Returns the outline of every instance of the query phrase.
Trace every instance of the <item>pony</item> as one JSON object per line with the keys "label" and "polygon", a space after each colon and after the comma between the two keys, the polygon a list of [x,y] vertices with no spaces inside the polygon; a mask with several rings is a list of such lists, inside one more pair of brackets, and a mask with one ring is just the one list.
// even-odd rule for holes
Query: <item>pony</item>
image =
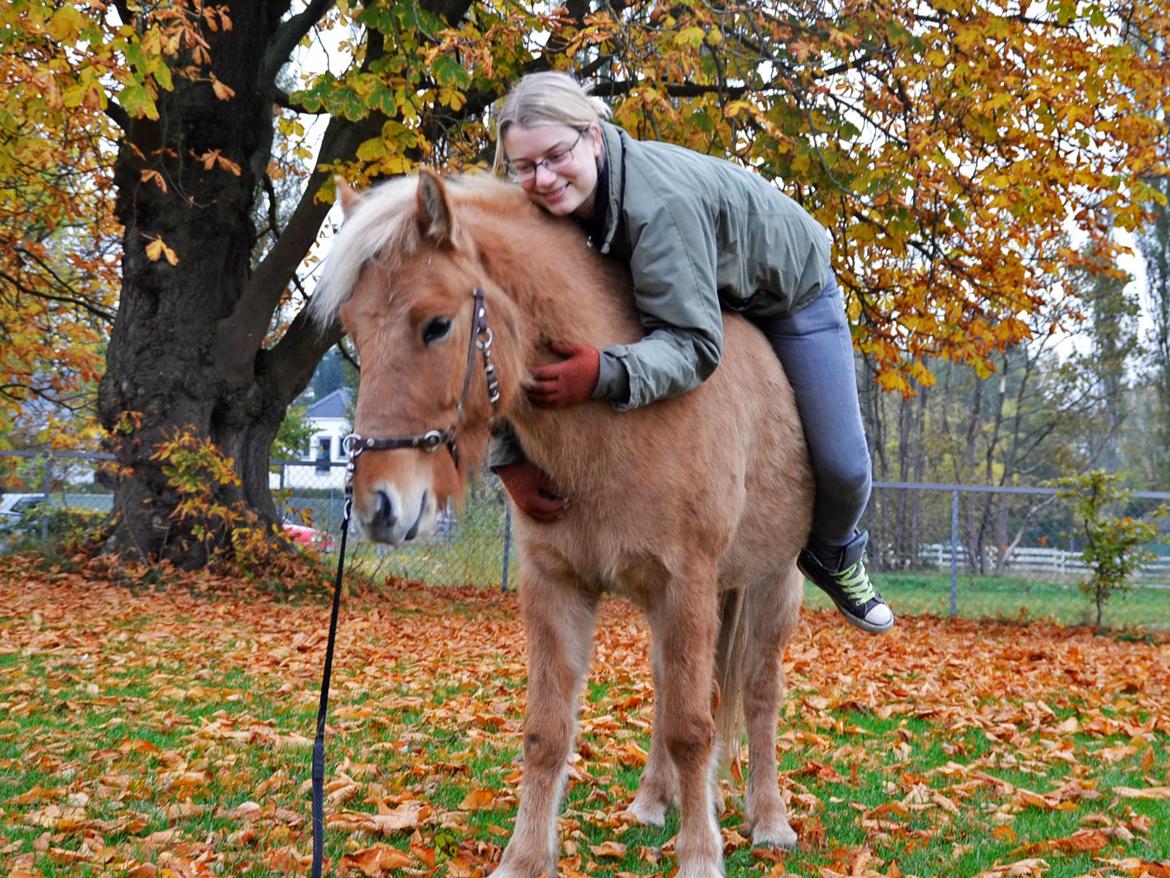
{"label": "pony", "polygon": [[746,724],[749,758],[745,802],[753,844],[792,848],[796,842],[780,792],[776,764],[776,727],[784,683],[781,656],[797,625],[804,584],[794,561],[811,528],[813,481],[792,393],[776,357],[761,334],[739,316],[726,314],[723,363],[694,391],[625,413],[600,400],[558,410],[538,410],[525,400],[524,385],[533,367],[556,360],[549,343],[563,340],[602,347],[643,337],[625,265],[597,254],[573,220],[551,218],[530,203],[518,187],[484,175],[441,177],[426,169],[358,194],[339,181],[344,220],[326,258],[310,308],[318,323],[339,319],[358,350],[362,367],[352,445],[352,515],[367,538],[395,545],[433,533],[438,512],[462,493],[500,419],[510,422],[526,453],[570,498],[565,516],[550,524],[515,516],[519,563],[519,597],[526,634],[529,689],[523,736],[523,769],[515,827],[493,878],[532,878],[557,872],[556,819],[574,743],[579,698],[587,672],[597,606],[605,593],[625,596],[644,611],[650,623],[654,705],[650,751],[630,812],[642,823],[662,826],[671,806],[681,810],[675,851],[681,878],[708,878],[724,874],[715,777],[721,740],[735,748]]}

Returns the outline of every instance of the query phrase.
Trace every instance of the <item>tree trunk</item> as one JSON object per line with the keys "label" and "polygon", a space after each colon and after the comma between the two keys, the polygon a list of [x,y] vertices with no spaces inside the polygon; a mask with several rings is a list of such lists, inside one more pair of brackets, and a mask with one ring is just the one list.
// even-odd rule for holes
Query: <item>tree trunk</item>
{"label": "tree trunk", "polygon": [[[182,430],[212,442],[233,461],[241,485],[219,488],[216,500],[231,505],[241,503],[270,522],[278,514],[268,489],[268,451],[288,404],[310,379],[313,366],[331,339],[312,339],[302,330],[285,336],[283,356],[261,349],[275,305],[304,250],[270,286],[279,287],[268,311],[253,284],[252,250],[256,235],[251,216],[259,178],[269,163],[273,133],[273,98],[264,50],[278,33],[288,3],[231,3],[231,30],[204,31],[212,61],[205,74],[191,80],[175,75],[173,91],[159,93],[158,120],[136,119],[126,123],[115,167],[118,216],[123,225],[123,287],[99,391],[99,417],[110,433],[120,468],[114,503],[118,514],[108,548],[150,558],[165,558],[189,569],[207,562],[202,542],[187,539],[171,515],[179,498],[151,457],[160,442]],[[148,256],[148,246],[159,240],[177,256],[177,264]],[[235,92],[225,101],[212,90],[216,80]],[[139,427],[119,430],[129,416]],[[311,241],[327,208],[322,209],[312,230]]]}
{"label": "tree trunk", "polygon": [[[272,158],[278,74],[300,42],[333,6],[336,0],[306,0],[289,16],[291,0],[224,2],[233,26],[210,28],[208,16],[197,21],[211,61],[192,56],[172,59],[174,90],[159,92],[157,120],[131,119],[114,107],[110,111],[123,130],[115,168],[118,216],[124,226],[123,288],[99,391],[98,414],[110,434],[119,467],[114,524],[107,548],[193,568],[203,565],[215,542],[190,539],[190,525],[172,516],[179,498],[152,457],[159,443],[185,430],[232,459],[239,486],[218,486],[215,501],[254,513],[262,524],[278,515],[267,484],[270,447],[289,403],[306,387],[321,356],[341,337],[339,326],[323,331],[298,314],[275,345],[265,344],[293,275],[316,239],[330,206],[316,199],[332,162],[353,159],[360,144],[380,134],[388,117],[371,109],[360,119],[331,118],[302,198],[269,252],[253,267],[257,233],[252,220],[256,194]],[[446,108],[422,121],[430,142],[442,139],[444,127],[481,112],[498,94],[490,88],[470,95],[460,114]],[[384,34],[368,29],[359,51],[360,74],[373,76],[388,56]],[[453,23],[466,14],[471,0],[426,0],[423,6]],[[128,2],[116,5],[126,23],[138,24]],[[179,259],[171,266],[159,240]],[[424,153],[418,147],[404,157],[417,161]]]}

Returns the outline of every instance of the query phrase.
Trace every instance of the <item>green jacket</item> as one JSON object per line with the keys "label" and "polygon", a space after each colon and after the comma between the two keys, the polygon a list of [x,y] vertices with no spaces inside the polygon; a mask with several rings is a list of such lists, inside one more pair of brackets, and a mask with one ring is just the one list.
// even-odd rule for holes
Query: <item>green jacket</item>
{"label": "green jacket", "polygon": [[635,140],[614,124],[602,123],[608,190],[606,201],[598,206],[602,239],[594,242],[600,252],[628,261],[633,281],[635,304],[648,335],[634,344],[612,346],[602,351],[600,379],[594,397],[612,400],[619,410],[631,409],[695,388],[717,368],[722,352],[722,307],[752,316],[781,316],[800,309],[816,298],[831,269],[829,233],[799,205],[755,173],[729,162],[666,143]]}

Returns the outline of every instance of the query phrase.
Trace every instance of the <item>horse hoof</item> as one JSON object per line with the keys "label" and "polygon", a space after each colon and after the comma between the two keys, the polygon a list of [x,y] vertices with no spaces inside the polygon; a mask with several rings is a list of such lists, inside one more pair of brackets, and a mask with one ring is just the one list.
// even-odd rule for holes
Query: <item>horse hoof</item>
{"label": "horse hoof", "polygon": [[666,821],[667,807],[665,803],[659,800],[649,800],[637,796],[627,811],[641,824],[656,827],[663,827]]}
{"label": "horse hoof", "polygon": [[758,847],[773,847],[788,851],[796,850],[797,842],[797,834],[785,823],[771,827],[756,826],[752,831],[752,845]]}

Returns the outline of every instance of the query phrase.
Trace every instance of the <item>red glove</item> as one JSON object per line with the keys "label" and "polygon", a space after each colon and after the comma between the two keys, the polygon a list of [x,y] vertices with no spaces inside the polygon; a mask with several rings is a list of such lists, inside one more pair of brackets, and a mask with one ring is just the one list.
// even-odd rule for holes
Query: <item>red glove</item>
{"label": "red glove", "polygon": [[598,383],[600,367],[600,353],[596,348],[586,345],[567,343],[553,343],[552,350],[566,358],[560,362],[539,367],[533,372],[527,393],[529,401],[536,406],[544,408],[566,407],[582,403],[590,399]]}
{"label": "red glove", "polygon": [[560,490],[546,473],[536,465],[528,461],[500,466],[495,471],[502,481],[513,501],[520,510],[536,521],[543,523],[549,523],[562,517],[568,505],[568,499],[561,494]]}

